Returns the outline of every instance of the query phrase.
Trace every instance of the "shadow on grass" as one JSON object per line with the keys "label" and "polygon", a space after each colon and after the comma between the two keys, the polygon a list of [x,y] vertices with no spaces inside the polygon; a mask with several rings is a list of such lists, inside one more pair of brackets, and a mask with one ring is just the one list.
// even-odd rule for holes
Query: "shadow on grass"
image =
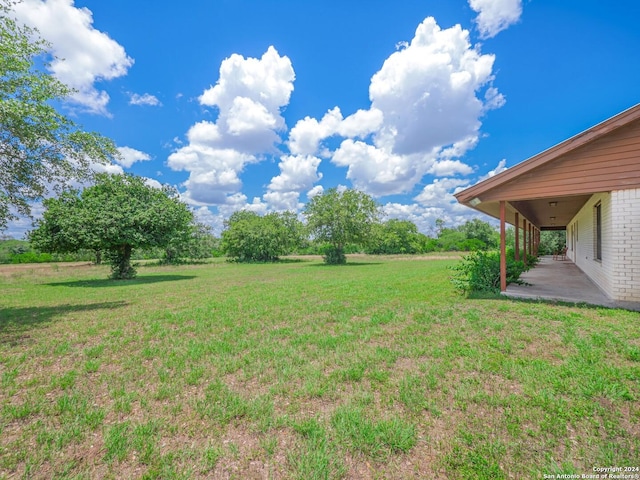
{"label": "shadow on grass", "polygon": [[251,261],[241,260],[230,258],[225,260],[226,263],[240,265],[266,265],[289,264],[306,263],[314,261],[313,259],[289,258],[280,258],[276,260],[268,261]]}
{"label": "shadow on grass", "polygon": [[466,296],[467,299],[472,300],[498,300],[507,302],[511,302],[527,304],[534,304],[554,306],[561,306],[588,309],[619,309],[633,311],[633,309],[622,306],[613,306],[593,304],[584,301],[574,302],[550,298],[529,298],[504,295],[499,293],[485,292],[474,292]]}
{"label": "shadow on grass", "polygon": [[584,301],[580,301],[572,302],[572,301],[549,298],[532,298],[516,297],[502,296],[506,300],[519,303],[534,304],[539,304],[553,306],[560,306],[576,308],[600,310],[604,309],[607,310],[613,310],[620,309],[618,310],[638,311],[631,308],[625,308],[624,306],[608,305],[601,305]]}
{"label": "shadow on grass", "polygon": [[291,264],[302,263],[307,263],[312,262],[315,260],[313,259],[293,258],[280,258],[276,263],[281,263],[286,264],[293,263]]}
{"label": "shadow on grass", "polygon": [[508,298],[498,292],[484,291],[477,291],[475,292],[471,292],[465,295],[461,294],[462,297],[472,300],[496,300],[505,299]]}
{"label": "shadow on grass", "polygon": [[152,276],[139,276],[133,279],[125,280],[99,279],[70,281],[62,282],[55,282],[44,284],[48,286],[57,286],[95,288],[110,287],[129,286],[184,280],[189,280],[197,277],[194,275],[156,275]]}
{"label": "shadow on grass", "polygon": [[148,260],[143,263],[138,263],[136,267],[146,268],[147,267],[171,267],[192,266],[209,265],[213,265],[221,262],[217,261],[220,257],[211,257],[213,258],[198,260],[189,260],[170,262],[165,262],[161,260]]}
{"label": "shadow on grass", "polygon": [[310,266],[315,267],[337,268],[348,267],[372,266],[377,265],[381,265],[383,262],[348,262],[344,264],[330,264],[322,263],[310,265]]}
{"label": "shadow on grass", "polygon": [[40,307],[16,307],[0,308],[0,344],[5,344],[16,345],[22,342],[25,338],[25,335],[19,335],[29,328],[41,325],[50,322],[56,317],[72,313],[80,313],[106,309],[111,310],[121,308],[129,303],[122,301],[113,301],[88,304],[46,306]]}

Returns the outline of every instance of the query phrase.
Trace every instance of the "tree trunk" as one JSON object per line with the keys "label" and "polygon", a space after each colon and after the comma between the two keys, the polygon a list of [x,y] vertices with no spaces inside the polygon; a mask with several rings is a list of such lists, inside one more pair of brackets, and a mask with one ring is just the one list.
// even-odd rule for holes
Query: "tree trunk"
{"label": "tree trunk", "polygon": [[136,269],[131,264],[132,247],[128,244],[123,244],[118,247],[113,256],[112,261],[112,273],[111,278],[116,279],[131,279],[136,277]]}

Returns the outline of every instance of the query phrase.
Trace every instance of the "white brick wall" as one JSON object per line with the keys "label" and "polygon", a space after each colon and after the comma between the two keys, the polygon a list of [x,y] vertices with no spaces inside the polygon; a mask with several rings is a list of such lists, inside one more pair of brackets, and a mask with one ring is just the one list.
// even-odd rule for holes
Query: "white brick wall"
{"label": "white brick wall", "polygon": [[[611,221],[611,195],[607,193],[600,193],[592,196],[586,203],[570,223],[568,227],[568,232],[575,232],[575,242],[573,238],[568,239],[569,256],[579,268],[583,271],[605,292],[613,298],[610,257],[612,247],[610,243]],[[602,260],[596,260],[595,255],[595,217],[594,208],[599,202],[601,206],[602,224]]]}
{"label": "white brick wall", "polygon": [[[627,301],[640,301],[640,189],[631,189],[593,195],[568,225],[568,256],[604,291],[613,299]],[[602,224],[602,260],[596,259],[595,242],[595,207],[599,202],[601,206]]]}
{"label": "white brick wall", "polygon": [[635,301],[640,301],[640,189],[615,191],[611,193],[613,213],[612,218],[612,241],[614,248],[612,255],[612,278],[614,289],[613,296],[616,300]]}

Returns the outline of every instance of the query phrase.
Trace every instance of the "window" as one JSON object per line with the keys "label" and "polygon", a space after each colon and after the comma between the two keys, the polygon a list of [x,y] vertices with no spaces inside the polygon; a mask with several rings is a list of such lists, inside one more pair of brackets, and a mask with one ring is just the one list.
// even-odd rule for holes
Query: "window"
{"label": "window", "polygon": [[594,254],[596,260],[602,260],[602,221],[601,202],[594,206],[595,222],[595,256]]}

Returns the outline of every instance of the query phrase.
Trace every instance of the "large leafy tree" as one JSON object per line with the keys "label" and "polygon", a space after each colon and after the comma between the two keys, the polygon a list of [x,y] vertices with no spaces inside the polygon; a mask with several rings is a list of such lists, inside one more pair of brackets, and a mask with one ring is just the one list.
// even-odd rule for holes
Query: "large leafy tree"
{"label": "large leafy tree", "polygon": [[324,258],[325,262],[331,264],[341,264],[346,263],[346,257],[344,251],[346,244],[367,244],[373,225],[378,224],[380,214],[378,205],[373,198],[361,191],[351,189],[341,190],[334,188],[322,194],[314,196],[306,205],[304,212],[309,230],[316,240],[330,244],[330,248],[326,252]]}
{"label": "large leafy tree", "polygon": [[290,253],[302,243],[304,235],[302,224],[293,212],[272,213],[262,216],[250,211],[236,211],[225,223],[226,228],[222,233],[222,249],[227,255],[240,262],[263,262],[276,261],[279,257]]}
{"label": "large leafy tree", "polygon": [[181,232],[189,231],[193,216],[187,206],[179,200],[177,192],[169,187],[158,189],[147,185],[142,178],[130,175],[97,174],[96,184],[81,191],[69,191],[56,198],[44,200],[45,211],[35,230],[30,233],[30,241],[39,249],[46,252],[72,252],[83,248],[104,251],[112,267],[112,278],[133,278],[137,272],[131,264],[131,256],[134,249],[164,247]]}
{"label": "large leafy tree", "polygon": [[369,244],[366,251],[372,254],[413,254],[421,252],[427,239],[423,234],[419,233],[416,224],[408,220],[396,219],[390,219],[372,230],[372,240]]}
{"label": "large leafy tree", "polygon": [[98,134],[83,131],[77,124],[57,111],[52,103],[63,99],[72,93],[71,89],[50,75],[36,67],[46,60],[47,43],[37,37],[37,32],[16,22],[12,17],[11,0],[0,0],[0,230],[6,228],[8,220],[16,217],[16,213],[30,215],[30,203],[43,197],[51,185],[61,189],[72,179],[85,180],[92,176],[91,163],[109,163],[118,153],[112,141]]}
{"label": "large leafy tree", "polygon": [[472,219],[460,226],[459,229],[465,236],[466,240],[478,240],[484,245],[484,249],[496,248],[499,243],[499,234],[495,227],[487,222],[477,219]]}
{"label": "large leafy tree", "polygon": [[175,235],[164,248],[164,255],[161,262],[168,264],[177,264],[185,262],[186,259],[195,260],[200,260],[210,258],[218,245],[220,240],[213,235],[211,226],[200,223],[192,223],[187,230],[178,231]]}
{"label": "large leafy tree", "polygon": [[484,250],[495,248],[499,245],[499,235],[496,229],[489,223],[476,219],[470,220],[459,226],[454,228],[448,228],[444,226],[444,220],[438,219],[436,222],[438,237],[436,241],[438,248],[445,251],[461,251]]}

